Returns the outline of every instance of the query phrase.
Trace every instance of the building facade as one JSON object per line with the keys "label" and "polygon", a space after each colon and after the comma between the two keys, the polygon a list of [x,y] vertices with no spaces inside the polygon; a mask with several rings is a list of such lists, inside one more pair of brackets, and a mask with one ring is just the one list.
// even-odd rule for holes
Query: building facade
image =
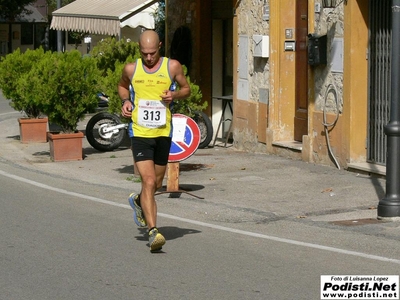
{"label": "building facade", "polygon": [[46,45],[46,38],[48,41],[47,18],[47,7],[46,0],[38,0],[27,7],[31,13],[29,14],[19,16],[16,20],[0,20],[0,56],[5,55],[18,48],[22,51],[29,49],[33,49]]}
{"label": "building facade", "polygon": [[330,165],[339,168],[355,168],[384,174],[386,160],[386,138],[382,129],[388,123],[390,96],[390,22],[390,0],[359,0],[355,1],[335,0],[192,0],[188,1],[168,0],[167,5],[167,43],[172,41],[174,31],[180,26],[188,26],[193,34],[193,65],[190,74],[202,89],[205,100],[209,102],[209,112],[214,124],[218,122],[222,106],[214,97],[233,94],[233,138],[235,147],[242,150],[282,155],[318,164]]}

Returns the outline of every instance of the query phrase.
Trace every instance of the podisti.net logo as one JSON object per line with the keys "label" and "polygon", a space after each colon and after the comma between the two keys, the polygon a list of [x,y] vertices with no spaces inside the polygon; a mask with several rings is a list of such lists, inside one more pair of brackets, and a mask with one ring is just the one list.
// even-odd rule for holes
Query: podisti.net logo
{"label": "podisti.net logo", "polygon": [[321,275],[321,300],[330,299],[330,300],[341,299],[379,299],[386,300],[399,299],[399,275]]}

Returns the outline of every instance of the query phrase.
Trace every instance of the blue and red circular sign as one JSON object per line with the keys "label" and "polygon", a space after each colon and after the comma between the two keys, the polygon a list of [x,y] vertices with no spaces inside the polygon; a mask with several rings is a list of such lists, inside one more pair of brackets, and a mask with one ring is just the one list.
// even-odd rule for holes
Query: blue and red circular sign
{"label": "blue and red circular sign", "polygon": [[174,114],[172,119],[173,129],[173,133],[171,146],[168,160],[171,162],[178,162],[188,158],[196,151],[200,143],[201,134],[199,128],[197,124],[194,120],[187,116],[182,114]]}

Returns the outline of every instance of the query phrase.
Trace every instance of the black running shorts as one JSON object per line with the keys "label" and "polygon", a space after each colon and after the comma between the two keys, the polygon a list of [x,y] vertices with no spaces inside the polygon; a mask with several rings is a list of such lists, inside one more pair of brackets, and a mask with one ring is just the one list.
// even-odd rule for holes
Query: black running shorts
{"label": "black running shorts", "polygon": [[156,165],[160,165],[162,166],[167,165],[171,144],[171,137],[144,138],[140,137],[132,137],[131,140],[132,151],[134,160],[136,162],[148,160],[153,160]]}

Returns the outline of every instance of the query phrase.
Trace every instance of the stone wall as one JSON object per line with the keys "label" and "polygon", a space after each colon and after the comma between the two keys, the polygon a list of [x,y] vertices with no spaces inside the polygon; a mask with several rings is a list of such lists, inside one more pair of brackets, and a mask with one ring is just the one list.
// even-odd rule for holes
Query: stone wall
{"label": "stone wall", "polygon": [[[321,8],[321,13],[315,13],[315,34],[320,35],[327,35],[327,58],[328,64],[325,66],[316,67],[314,70],[315,88],[315,93],[314,97],[315,101],[315,111],[322,111],[325,109],[326,112],[337,114],[342,112],[343,106],[343,71],[336,71],[332,66],[334,50],[333,48],[335,39],[336,41],[344,40],[344,15],[343,2],[339,6],[334,9],[332,8]],[[336,100],[333,90],[337,93]]]}
{"label": "stone wall", "polygon": [[242,120],[236,124],[247,124],[247,126],[241,127],[235,127],[234,133],[237,147],[248,151],[261,152],[266,152],[265,144],[259,144],[260,136],[265,136],[265,132],[259,132],[260,129],[258,125],[261,122],[265,123],[261,118],[265,119],[267,117],[260,115],[260,111],[259,103],[268,104],[270,83],[269,82],[269,73],[270,69],[269,58],[253,57],[253,50],[254,44],[253,39],[253,35],[258,35],[269,36],[269,21],[263,19],[263,9],[264,5],[269,5],[269,1],[261,0],[245,0],[240,2],[240,6],[236,9],[236,13],[238,20],[238,35],[237,39],[239,40],[239,36],[247,36],[248,40],[248,71],[247,78],[249,86],[249,99],[251,111],[247,111],[247,120]]}
{"label": "stone wall", "polygon": [[343,110],[343,55],[340,66],[340,59],[334,61],[339,64],[333,65],[334,58],[334,54],[338,49],[334,48],[338,46],[337,42],[344,44],[344,7],[342,3],[335,8],[322,8],[322,1],[316,2],[321,4],[321,9],[320,13],[315,13],[315,34],[320,36],[327,35],[327,65],[314,67],[314,110],[310,116],[312,117],[313,131],[312,141],[313,141],[312,161],[320,164],[336,166],[341,165],[345,165],[345,159],[347,150],[342,141],[344,132],[341,117]]}
{"label": "stone wall", "polygon": [[[238,35],[246,35],[249,39],[249,47],[248,51],[249,55],[249,72],[248,76],[250,89],[250,101],[259,101],[259,88],[264,88],[269,89],[269,59],[267,58],[253,57],[253,35],[269,35],[269,21],[263,21],[263,1],[257,0],[248,0],[246,1],[241,1],[239,7],[236,11],[238,18]],[[268,4],[269,0],[265,2]]]}

